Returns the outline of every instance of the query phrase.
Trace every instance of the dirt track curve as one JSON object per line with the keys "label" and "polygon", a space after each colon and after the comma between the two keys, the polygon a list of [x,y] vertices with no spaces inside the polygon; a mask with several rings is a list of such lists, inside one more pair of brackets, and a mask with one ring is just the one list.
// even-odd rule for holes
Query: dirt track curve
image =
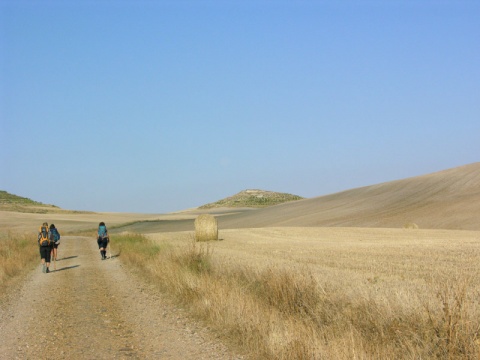
{"label": "dirt track curve", "polygon": [[2,305],[0,312],[0,359],[241,359],[242,357],[230,353],[226,347],[214,340],[209,332],[194,322],[189,321],[181,310],[162,300],[161,295],[126,271],[118,258],[101,261],[94,238],[64,236],[59,249],[59,260],[56,264],[57,269],[48,274],[42,273],[39,260],[38,268],[28,276],[22,287],[12,293]]}

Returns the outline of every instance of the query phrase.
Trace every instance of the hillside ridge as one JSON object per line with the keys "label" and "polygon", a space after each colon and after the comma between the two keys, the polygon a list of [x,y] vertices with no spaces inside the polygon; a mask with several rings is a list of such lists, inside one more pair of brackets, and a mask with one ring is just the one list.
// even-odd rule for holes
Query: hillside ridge
{"label": "hillside ridge", "polygon": [[55,212],[60,210],[60,208],[54,205],[44,204],[41,202],[36,201],[29,198],[16,195],[0,189],[0,210],[4,211],[8,211],[30,213],[44,213]]}
{"label": "hillside ridge", "polygon": [[4,190],[0,190],[0,211],[8,211],[24,213],[37,213],[41,214],[56,213],[91,213],[93,212],[85,211],[65,210],[55,205],[49,204],[45,204],[41,202],[36,201],[29,198],[16,195],[8,192]]}
{"label": "hillside ridge", "polygon": [[[229,208],[227,203],[217,203],[216,207],[203,209],[197,208],[182,212],[182,219],[153,222],[141,225],[143,230],[168,231],[192,230],[193,223],[187,216],[193,217],[200,213],[210,213],[218,216],[219,229],[274,227],[353,227],[376,228],[408,228],[464,230],[480,231],[480,162],[469,164],[428,174],[356,188],[328,195],[285,202],[274,206],[240,207]],[[64,210],[49,205],[26,205],[16,204],[20,209],[12,209],[12,204],[0,202],[0,210],[28,212],[54,213],[78,213],[74,211]],[[244,191],[244,195],[261,195],[262,190],[249,189]]]}
{"label": "hillside ridge", "polygon": [[35,205],[41,205],[39,206],[46,205],[42,203],[37,201],[32,200],[29,198],[23,197],[13,194],[6,192],[8,191],[0,190],[0,204],[14,204]]}
{"label": "hillside ridge", "polygon": [[222,228],[237,228],[283,226],[361,227],[402,228],[409,224],[416,224],[419,228],[430,229],[480,230],[480,162],[469,164],[424,175],[347,190],[329,195],[305,199],[244,213],[219,218]]}
{"label": "hillside ridge", "polygon": [[226,207],[232,208],[241,207],[249,207],[260,208],[267,207],[284,203],[304,199],[301,196],[278,192],[255,189],[246,189],[232,196],[210,203],[200,206],[199,209],[208,209]]}

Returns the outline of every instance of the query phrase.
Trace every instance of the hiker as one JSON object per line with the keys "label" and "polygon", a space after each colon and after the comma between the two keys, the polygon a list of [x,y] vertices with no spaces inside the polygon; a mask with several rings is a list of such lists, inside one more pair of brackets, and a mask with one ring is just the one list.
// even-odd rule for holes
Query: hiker
{"label": "hiker", "polygon": [[100,222],[99,225],[97,235],[97,241],[99,248],[102,260],[104,260],[107,258],[106,255],[106,249],[110,240],[109,239],[108,231],[104,222]]}
{"label": "hiker", "polygon": [[54,261],[58,260],[58,247],[60,243],[60,234],[54,224],[51,224],[50,227],[49,234],[49,238],[51,242],[51,260],[55,260]]}
{"label": "hiker", "polygon": [[39,228],[38,239],[39,249],[41,258],[42,270],[43,273],[49,273],[50,260],[51,250],[49,235],[48,223],[44,222],[42,226]]}

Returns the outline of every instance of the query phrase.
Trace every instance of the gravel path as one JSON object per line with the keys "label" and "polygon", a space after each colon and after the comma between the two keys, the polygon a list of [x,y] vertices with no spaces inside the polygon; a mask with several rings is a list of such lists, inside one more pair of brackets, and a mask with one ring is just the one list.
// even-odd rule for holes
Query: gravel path
{"label": "gravel path", "polygon": [[40,266],[28,276],[22,287],[12,292],[2,304],[0,311],[0,359],[243,359],[231,353],[227,348],[213,338],[206,329],[188,319],[182,311],[162,300],[161,294],[126,271],[118,258],[101,261],[95,240],[91,238],[64,236],[59,249],[59,260],[56,264],[57,269],[48,274],[42,273]]}

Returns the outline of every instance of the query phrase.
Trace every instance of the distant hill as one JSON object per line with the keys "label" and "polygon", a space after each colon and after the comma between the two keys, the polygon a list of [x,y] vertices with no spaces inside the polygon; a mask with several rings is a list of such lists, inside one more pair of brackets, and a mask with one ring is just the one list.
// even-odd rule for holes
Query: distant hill
{"label": "distant hill", "polygon": [[325,196],[316,197],[233,215],[219,217],[219,227],[226,228],[266,227],[273,226],[299,226],[376,227],[389,228],[418,227],[422,229],[443,229],[480,230],[480,162],[425,175],[353,189]]}
{"label": "distant hill", "polygon": [[286,193],[275,192],[255,189],[246,189],[232,196],[199,207],[199,209],[208,209],[225,207],[230,208],[250,207],[259,208],[267,207],[284,203],[303,199],[302,197]]}
{"label": "distant hill", "polygon": [[11,194],[4,190],[0,190],[0,211],[7,211],[29,213],[89,213],[82,211],[76,211],[64,210],[54,205],[46,204],[23,197],[17,195]]}
{"label": "distant hill", "polygon": [[0,191],[0,205],[35,205],[40,206],[45,205],[40,202],[34,201],[28,198],[23,197],[8,193],[8,192],[1,190]]}

